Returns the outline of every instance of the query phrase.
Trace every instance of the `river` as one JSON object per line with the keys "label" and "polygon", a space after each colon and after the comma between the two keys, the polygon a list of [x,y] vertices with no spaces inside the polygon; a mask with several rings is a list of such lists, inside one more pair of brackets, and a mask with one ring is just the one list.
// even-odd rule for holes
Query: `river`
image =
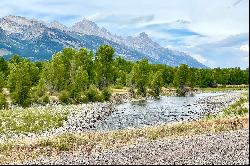
{"label": "river", "polygon": [[[204,112],[204,107],[212,106],[214,109],[213,104],[207,105],[201,104],[198,102],[205,99],[209,99],[220,96],[223,97],[230,94],[226,92],[218,92],[216,93],[205,93],[195,94],[194,96],[184,97],[161,96],[160,99],[152,100],[141,101],[131,102],[120,104],[116,106],[117,111],[113,112],[110,116],[100,122],[96,124],[95,130],[114,130],[128,128],[138,128],[147,126],[164,124],[173,122],[184,121],[188,121],[198,119],[205,115]],[[237,91],[231,94],[239,94]]]}

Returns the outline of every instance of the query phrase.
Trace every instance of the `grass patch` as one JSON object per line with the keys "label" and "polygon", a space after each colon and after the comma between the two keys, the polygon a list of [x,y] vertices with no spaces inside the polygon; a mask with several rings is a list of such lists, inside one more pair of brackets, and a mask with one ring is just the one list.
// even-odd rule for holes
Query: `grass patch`
{"label": "grass patch", "polygon": [[250,111],[247,108],[243,107],[243,104],[247,102],[248,100],[249,102],[249,93],[243,93],[241,98],[233,104],[231,105],[227,108],[223,110],[221,114],[217,115],[210,115],[210,114],[206,116],[205,115],[205,119],[216,119],[230,117],[240,116],[244,116]]}
{"label": "grass patch", "polygon": [[217,87],[213,88],[201,88],[200,87],[201,91],[205,92],[209,92],[222,91],[227,91],[240,90],[244,90],[248,91],[249,87]]}
{"label": "grass patch", "polygon": [[112,92],[115,93],[127,93],[128,92],[127,88],[124,87],[120,89],[114,88],[112,88]]}
{"label": "grass patch", "polygon": [[28,109],[6,110],[0,110],[0,134],[6,134],[13,133],[18,134],[37,133],[41,132],[46,131],[52,128],[56,128],[60,127],[67,118],[68,113],[67,111],[61,112],[60,113],[49,109],[43,110],[28,108]]}

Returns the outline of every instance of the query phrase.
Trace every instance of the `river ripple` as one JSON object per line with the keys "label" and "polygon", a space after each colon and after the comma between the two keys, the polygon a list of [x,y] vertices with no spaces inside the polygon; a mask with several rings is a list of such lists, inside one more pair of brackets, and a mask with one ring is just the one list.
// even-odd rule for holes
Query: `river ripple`
{"label": "river ripple", "polygon": [[221,92],[217,93],[206,93],[196,94],[192,97],[179,97],[163,96],[157,100],[152,100],[132,102],[124,103],[116,106],[117,111],[113,112],[109,117],[102,121],[97,124],[94,130],[114,130],[128,128],[138,128],[147,126],[165,124],[173,122],[183,121],[187,121],[199,119],[204,116],[207,112],[217,113],[240,97],[240,93],[236,92]]}

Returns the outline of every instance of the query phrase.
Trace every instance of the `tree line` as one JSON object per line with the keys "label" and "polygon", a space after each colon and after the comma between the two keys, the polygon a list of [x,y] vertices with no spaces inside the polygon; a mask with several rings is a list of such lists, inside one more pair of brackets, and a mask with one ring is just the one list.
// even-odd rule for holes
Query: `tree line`
{"label": "tree line", "polygon": [[111,88],[120,88],[127,87],[134,97],[151,95],[155,97],[159,96],[162,87],[173,87],[180,88],[184,86],[191,87],[214,87],[219,84],[226,85],[233,85],[248,84],[249,79],[248,77],[249,69],[243,70],[239,68],[217,68],[213,69],[205,68],[200,69],[196,68],[192,68],[187,65],[183,64],[177,67],[172,67],[161,64],[150,64],[146,58],[135,62],[127,60],[119,56],[115,56],[114,50],[111,46],[103,45],[99,47],[95,53],[84,48],[78,50],[71,48],[66,48],[59,52],[53,55],[51,60],[43,62],[33,62],[16,55],[9,60],[4,60],[4,58],[0,58],[0,108],[6,107],[6,96],[1,92],[5,87],[9,90],[12,103],[26,107],[33,103],[45,103],[49,102],[49,96],[59,96],[60,102],[65,103],[79,103],[100,101],[105,101],[109,100],[111,93]]}

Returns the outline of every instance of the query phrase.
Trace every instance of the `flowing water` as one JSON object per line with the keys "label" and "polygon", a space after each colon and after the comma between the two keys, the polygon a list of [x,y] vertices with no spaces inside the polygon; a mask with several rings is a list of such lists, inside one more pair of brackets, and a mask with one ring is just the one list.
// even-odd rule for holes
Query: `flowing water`
{"label": "flowing water", "polygon": [[155,100],[151,100],[131,102],[121,104],[116,106],[117,110],[114,112],[106,119],[97,124],[95,130],[112,130],[128,128],[133,128],[144,127],[148,125],[166,124],[167,123],[181,121],[187,121],[197,119],[202,116],[202,109],[200,104],[197,104],[197,101],[207,97],[217,96],[226,94],[221,92],[222,93],[206,93],[196,94],[191,97],[179,97],[163,96],[159,99]]}

